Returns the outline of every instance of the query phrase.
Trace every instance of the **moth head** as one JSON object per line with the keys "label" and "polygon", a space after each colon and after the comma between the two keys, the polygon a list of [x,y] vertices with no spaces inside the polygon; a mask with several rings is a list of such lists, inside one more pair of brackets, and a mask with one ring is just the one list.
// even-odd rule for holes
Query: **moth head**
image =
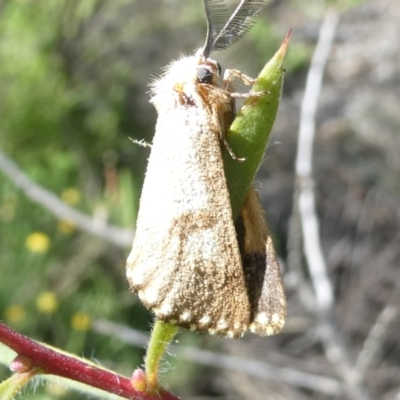
{"label": "moth head", "polygon": [[164,73],[153,81],[150,86],[151,101],[158,110],[165,106],[170,108],[169,103],[170,101],[175,102],[174,97],[171,95],[177,87],[184,85],[197,85],[199,82],[211,80],[211,82],[217,82],[218,75],[217,73],[218,69],[215,62],[209,60],[205,60],[198,50],[196,53],[190,56],[181,56],[178,60],[174,60],[164,68]]}
{"label": "moth head", "polygon": [[221,74],[221,68],[220,64],[212,60],[208,60],[207,63],[202,64],[201,66],[197,67],[196,76],[199,83],[213,84],[214,82],[215,77],[219,77]]}
{"label": "moth head", "polygon": [[221,65],[216,61],[208,58],[204,58],[201,51],[197,53],[198,60],[198,64],[196,70],[196,77],[197,83],[204,84],[208,84],[218,86],[218,81],[221,74]]}

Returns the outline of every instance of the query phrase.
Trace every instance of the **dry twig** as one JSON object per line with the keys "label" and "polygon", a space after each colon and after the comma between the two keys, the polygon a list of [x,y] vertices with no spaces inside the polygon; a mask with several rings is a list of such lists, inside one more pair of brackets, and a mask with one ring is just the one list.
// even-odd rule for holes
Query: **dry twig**
{"label": "dry twig", "polygon": [[120,247],[125,247],[131,245],[133,237],[133,231],[128,229],[124,229],[107,224],[107,222],[101,219],[91,217],[69,206],[60,200],[56,195],[34,182],[8,157],[0,150],[0,168],[7,177],[32,200],[39,204],[59,218],[68,220],[74,223],[79,229],[95,235],[104,239]]}
{"label": "dry twig", "polygon": [[315,119],[319,97],[321,90],[324,70],[335,35],[339,19],[339,14],[331,9],[326,15],[320,30],[318,41],[308,74],[304,97],[302,103],[298,147],[296,162],[296,192],[294,198],[298,203],[302,232],[303,248],[315,297],[315,303],[317,307],[318,321],[317,332],[325,348],[325,355],[343,381],[348,398],[356,400],[364,400],[369,398],[364,389],[359,386],[356,373],[347,356],[348,350],[340,338],[339,331],[336,326],[334,318],[334,301],[332,285],[328,276],[327,267],[323,253],[320,239],[318,219],[315,204],[315,184],[312,171],[313,151],[313,146],[315,134]]}

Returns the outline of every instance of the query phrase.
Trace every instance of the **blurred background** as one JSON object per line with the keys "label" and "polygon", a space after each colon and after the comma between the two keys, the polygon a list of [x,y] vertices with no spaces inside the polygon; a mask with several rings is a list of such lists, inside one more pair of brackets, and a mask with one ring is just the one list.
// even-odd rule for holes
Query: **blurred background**
{"label": "blurred background", "polygon": [[[293,31],[285,65],[287,70],[282,101],[269,148],[256,180],[283,269],[288,299],[288,321],[281,335],[263,339],[250,334],[238,342],[184,332],[176,336],[179,344],[165,362],[163,381],[175,393],[185,399],[400,399],[400,328],[399,309],[400,213],[400,4],[398,0],[330,1],[271,0],[257,19],[258,23],[245,38],[221,54],[213,54],[224,68],[236,68],[254,77],[276,50],[291,27]],[[173,59],[184,53],[189,54],[204,43],[206,23],[201,0],[16,0],[0,2],[0,149],[35,182],[56,195],[66,204],[98,220],[101,228],[105,223],[133,230],[149,150],[132,143],[129,138],[151,142],[157,113],[149,103],[148,84]],[[24,334],[98,362],[126,376],[143,362],[144,345],[132,346],[110,332],[98,329],[100,319],[148,333],[153,321],[136,296],[129,293],[125,275],[125,259],[129,252],[129,240],[117,242],[83,232],[68,219],[58,219],[51,211],[27,198],[7,176],[0,172],[0,319]],[[289,229],[293,209],[294,169],[301,105],[308,69],[326,10],[329,5],[341,13],[335,41],[328,61],[317,116],[317,128],[313,162],[322,245],[334,294],[332,347],[321,339],[322,324],[309,287],[305,265],[302,278],[290,262]],[[88,397],[43,384],[23,394],[25,399],[79,399]],[[223,368],[213,361],[204,364],[185,358],[186,346],[232,356]],[[335,340],[347,356],[344,365],[334,357]],[[0,378],[9,376],[8,368],[0,366]],[[225,1],[231,11],[239,1]]]}

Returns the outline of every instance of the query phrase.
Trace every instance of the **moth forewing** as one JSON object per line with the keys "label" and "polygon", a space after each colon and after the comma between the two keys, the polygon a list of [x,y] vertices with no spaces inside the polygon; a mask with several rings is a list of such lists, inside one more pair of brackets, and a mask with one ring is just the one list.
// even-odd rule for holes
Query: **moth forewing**
{"label": "moth forewing", "polygon": [[[179,60],[172,64],[161,79],[153,87],[153,100],[159,114],[141,198],[135,237],[127,265],[127,276],[132,289],[137,292],[143,303],[160,319],[194,330],[206,331],[229,337],[240,337],[249,327],[251,311],[232,215],[221,153],[220,135],[226,120],[230,118],[231,98],[228,92],[212,84],[199,83],[196,79],[196,71],[203,61],[198,54],[193,57]],[[215,62],[206,60],[208,66],[212,72]],[[184,69],[184,74],[179,76],[178,71]],[[186,71],[190,66],[191,75]]]}
{"label": "moth forewing", "polygon": [[236,223],[239,244],[242,256],[243,268],[251,306],[251,317],[250,330],[261,336],[268,336],[279,333],[283,327],[286,314],[286,300],[282,282],[280,270],[272,240],[260,201],[254,188],[250,188],[241,209],[241,213]]}
{"label": "moth forewing", "polygon": [[262,336],[278,333],[282,328],[286,311],[286,303],[279,268],[271,239],[257,195],[253,189],[249,191],[236,224],[235,230],[221,152],[222,142],[233,158],[238,159],[228,144],[226,135],[235,115],[235,97],[262,96],[265,92],[242,94],[233,93],[231,81],[234,76],[249,84],[254,81],[237,70],[230,71],[221,88],[219,81],[221,66],[209,58],[210,52],[226,48],[243,36],[252,26],[254,16],[262,9],[263,1],[243,0],[228,20],[222,0],[204,0],[208,22],[208,33],[205,45],[191,57],[184,57],[170,64],[161,78],[154,82],[152,89],[152,101],[158,112],[157,125],[142,192],[134,242],[127,263],[127,276],[132,289],[137,292],[147,308],[153,311],[157,318],[194,330],[206,331],[228,337],[238,338],[248,329]]}

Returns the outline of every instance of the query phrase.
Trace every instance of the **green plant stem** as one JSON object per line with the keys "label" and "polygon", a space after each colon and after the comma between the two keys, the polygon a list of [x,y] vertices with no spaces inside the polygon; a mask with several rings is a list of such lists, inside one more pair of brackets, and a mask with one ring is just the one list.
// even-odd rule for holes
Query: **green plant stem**
{"label": "green plant stem", "polygon": [[7,379],[0,383],[0,400],[12,400],[21,392],[23,388],[32,377],[36,375],[35,371],[33,369],[32,371],[16,374]]}
{"label": "green plant stem", "polygon": [[160,361],[168,346],[179,329],[177,326],[157,320],[153,328],[147,352],[145,363],[145,370],[148,386],[148,390],[157,390],[158,386],[158,374]]}

